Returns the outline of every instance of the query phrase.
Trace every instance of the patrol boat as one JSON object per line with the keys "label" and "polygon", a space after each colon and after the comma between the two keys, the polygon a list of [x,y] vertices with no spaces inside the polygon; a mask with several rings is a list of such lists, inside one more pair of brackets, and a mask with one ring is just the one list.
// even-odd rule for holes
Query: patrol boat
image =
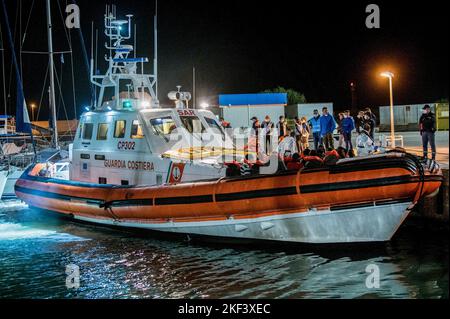
{"label": "patrol boat", "polygon": [[[114,13],[107,10],[105,17],[105,33],[111,43],[105,46],[111,53],[107,60],[109,67],[105,76],[91,74],[91,81],[100,88],[99,100],[81,116],[79,127],[70,152],[67,177],[55,168],[53,163],[37,163],[29,168],[15,184],[16,195],[32,207],[56,212],[84,222],[173,233],[254,240],[313,243],[379,242],[390,240],[416,203],[425,196],[431,196],[437,192],[442,182],[442,172],[434,162],[424,165],[414,156],[399,152],[394,152],[366,157],[341,160],[335,165],[296,170],[279,170],[274,174],[258,174],[227,176],[227,166],[222,159],[231,156],[234,164],[245,166],[248,155],[235,147],[210,111],[189,109],[190,94],[180,89],[168,94],[176,104],[176,108],[161,108],[155,93],[156,75],[143,74],[143,66],[149,59],[131,57],[134,47],[123,43],[130,38],[131,15],[127,20],[118,20]],[[122,35],[122,29],[128,28],[128,35]],[[112,98],[107,98],[107,91],[112,92]]]}

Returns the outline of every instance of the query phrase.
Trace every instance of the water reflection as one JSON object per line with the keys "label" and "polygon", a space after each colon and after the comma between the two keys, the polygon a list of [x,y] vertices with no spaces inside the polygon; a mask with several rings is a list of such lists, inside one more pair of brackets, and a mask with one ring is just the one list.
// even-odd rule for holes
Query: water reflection
{"label": "water reflection", "polygon": [[[260,243],[252,246],[223,245],[158,239],[153,237],[132,236],[122,232],[64,221],[32,210],[22,210],[0,215],[0,297],[5,298],[443,298],[448,298],[448,240],[445,231],[435,232],[431,238],[430,232],[413,224],[404,226],[391,244],[368,246],[295,246],[279,245],[272,247]],[[76,290],[67,290],[65,284],[65,267],[69,264],[79,265],[81,274],[81,287]],[[366,267],[370,264],[376,264],[380,270],[380,289],[370,289],[366,288]]]}

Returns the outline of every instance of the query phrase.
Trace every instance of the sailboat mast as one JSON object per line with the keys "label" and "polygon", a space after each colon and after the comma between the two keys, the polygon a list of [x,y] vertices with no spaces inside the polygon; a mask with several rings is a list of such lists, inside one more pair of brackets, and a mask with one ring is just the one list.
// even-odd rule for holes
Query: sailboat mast
{"label": "sailboat mast", "polygon": [[53,49],[52,28],[51,11],[50,0],[46,0],[47,17],[48,35],[49,66],[50,70],[49,75],[50,73],[50,106],[53,126],[53,130],[52,145],[55,149],[59,149],[58,140],[57,118],[56,109],[55,89],[54,72],[54,62]]}
{"label": "sailboat mast", "polygon": [[156,99],[159,100],[158,97],[158,28],[157,30],[158,24],[158,1],[156,0],[155,10],[154,23],[154,66],[155,86],[155,91]]}

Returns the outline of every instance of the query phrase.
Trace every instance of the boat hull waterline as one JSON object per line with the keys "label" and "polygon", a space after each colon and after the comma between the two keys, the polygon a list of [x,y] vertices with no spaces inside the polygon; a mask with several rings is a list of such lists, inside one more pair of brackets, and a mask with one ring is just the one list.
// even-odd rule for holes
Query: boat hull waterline
{"label": "boat hull waterline", "polygon": [[81,221],[106,225],[159,231],[163,232],[233,238],[309,243],[381,242],[390,240],[418,200],[422,197],[436,193],[442,182],[441,172],[426,172],[420,177],[408,158],[391,156],[349,162],[326,168],[282,173],[274,175],[228,178],[215,181],[147,187],[127,187],[81,183],[52,179],[36,176],[35,165],[26,171],[16,184],[16,195],[30,206],[67,215]]}

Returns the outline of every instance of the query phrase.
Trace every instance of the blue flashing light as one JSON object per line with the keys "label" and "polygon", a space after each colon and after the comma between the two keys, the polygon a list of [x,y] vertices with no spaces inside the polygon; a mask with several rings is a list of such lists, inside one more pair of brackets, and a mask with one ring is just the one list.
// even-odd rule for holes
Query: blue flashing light
{"label": "blue flashing light", "polygon": [[123,102],[123,108],[127,109],[132,107],[132,105],[131,101],[126,100],[126,101]]}

